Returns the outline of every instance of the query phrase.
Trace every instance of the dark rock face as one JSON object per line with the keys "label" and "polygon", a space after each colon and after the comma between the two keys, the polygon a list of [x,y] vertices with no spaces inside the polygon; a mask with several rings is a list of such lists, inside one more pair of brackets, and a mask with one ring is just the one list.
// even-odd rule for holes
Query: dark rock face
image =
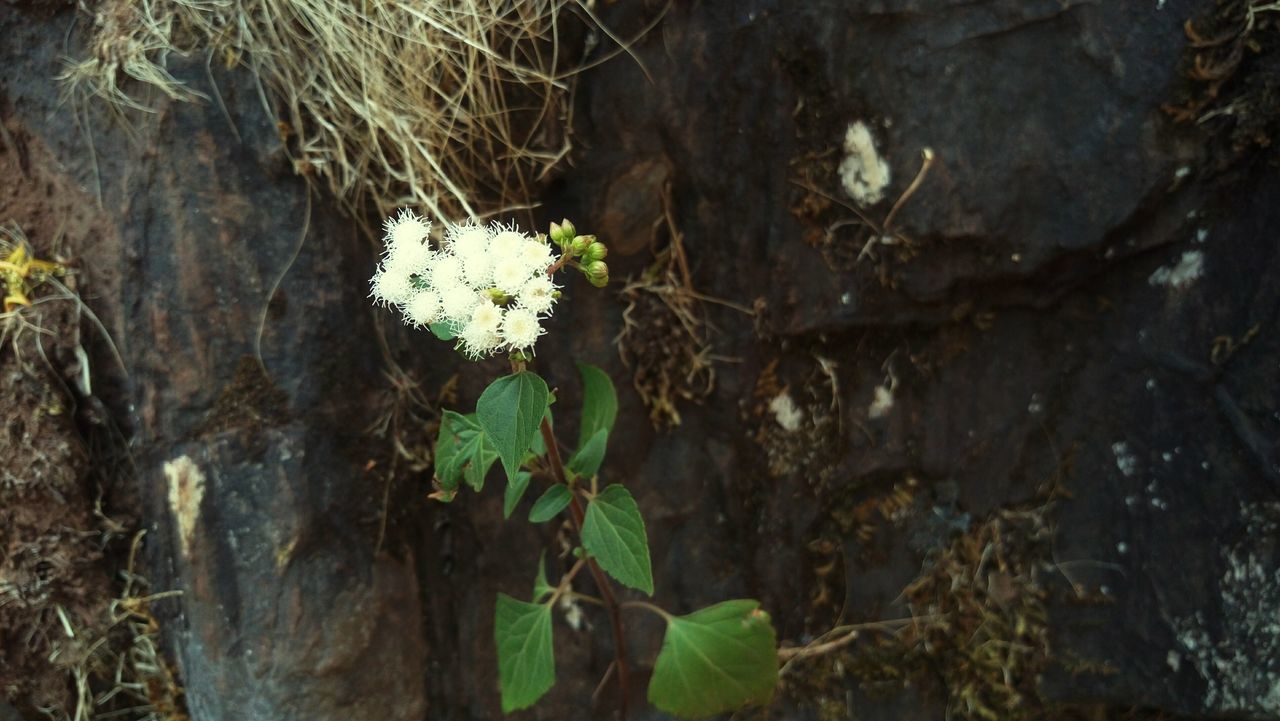
{"label": "dark rock face", "polygon": [[[373,420],[379,368],[365,298],[370,250],[324,201],[311,204],[278,149],[273,119],[264,115],[254,93],[232,83],[221,89],[240,139],[216,105],[179,105],[138,124],[132,139],[92,107],[93,157],[70,109],[57,107],[58,47],[72,14],[33,17],[5,8],[2,12],[4,93],[24,129],[53,151],[92,195],[95,163],[109,228],[80,228],[68,240],[88,278],[86,297],[98,308],[123,355],[128,376],[113,378],[104,354],[102,386],[115,382],[114,404],[133,426],[139,510],[149,531],[150,579],[156,589],[182,589],[182,603],[156,609],[168,622],[193,719],[416,719],[425,716],[422,617],[412,551],[375,554],[382,485],[364,470],[370,458],[361,432]],[[199,79],[204,66],[194,62],[183,72]]]}
{"label": "dark rock face", "polygon": [[[631,487],[648,519],[660,603],[678,613],[737,595],[762,598],[784,639],[802,643],[836,623],[899,617],[897,598],[945,537],[998,508],[1032,502],[1046,485],[1066,492],[1053,504],[1056,536],[1046,567],[1053,659],[1040,687],[1044,702],[1154,708],[1181,714],[1278,718],[1280,463],[1279,280],[1280,179],[1272,166],[1247,157],[1219,176],[1209,137],[1171,122],[1160,106],[1174,97],[1192,2],[786,2],[674,4],[633,52],[582,75],[578,88],[575,168],[547,188],[547,218],[567,216],[609,241],[615,278],[638,273],[677,227],[698,292],[751,310],[704,302],[717,384],[703,404],[683,403],[679,428],[655,433],[612,343],[622,327],[622,301],[574,282],[558,316],[537,361],[567,410],[579,402],[574,358],[605,366],[623,389],[619,426],[602,473]],[[157,587],[185,590],[172,634],[194,718],[304,718],[496,718],[491,616],[494,592],[526,589],[549,529],[502,521],[499,493],[428,505],[424,478],[391,486],[389,543],[377,554],[383,448],[363,433],[383,403],[373,322],[386,323],[363,299],[373,253],[353,228],[293,177],[245,74],[217,79],[241,141],[214,105],[170,105],[136,144],[96,125],[96,158],[115,243],[82,243],[87,273],[130,369],[114,405],[132,413]],[[72,116],[55,114],[56,45],[70,17],[0,9],[2,86],[16,119],[86,185],[94,176]],[[612,655],[605,620],[588,614],[595,630],[557,629],[558,685],[532,717],[579,718]],[[469,408],[494,366],[467,366],[430,338],[388,330],[392,356],[432,389],[461,370],[457,407]],[[863,697],[849,676],[860,718],[935,718],[941,711],[918,689],[887,701]],[[619,37],[634,36],[663,8],[619,2],[604,17]],[[640,689],[662,629],[640,618],[628,627]],[[812,698],[783,699],[808,717]],[[182,77],[208,82],[194,61]],[[556,417],[572,432],[572,410]]]}

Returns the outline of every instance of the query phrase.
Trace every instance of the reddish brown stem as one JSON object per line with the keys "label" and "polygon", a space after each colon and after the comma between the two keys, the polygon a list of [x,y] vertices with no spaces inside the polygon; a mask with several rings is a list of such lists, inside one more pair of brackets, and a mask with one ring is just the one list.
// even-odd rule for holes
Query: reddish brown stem
{"label": "reddish brown stem", "polygon": [[[619,687],[619,719],[626,721],[629,701],[629,688],[625,641],[622,628],[620,607],[614,595],[609,581],[593,558],[586,556],[588,567],[592,574],[610,618],[615,644],[615,661]],[[549,423],[544,416],[540,428],[553,474],[557,482],[568,485],[568,478],[558,449],[558,445]],[[578,495],[574,492],[571,497],[570,509],[575,529],[580,539],[584,520],[584,510]]]}

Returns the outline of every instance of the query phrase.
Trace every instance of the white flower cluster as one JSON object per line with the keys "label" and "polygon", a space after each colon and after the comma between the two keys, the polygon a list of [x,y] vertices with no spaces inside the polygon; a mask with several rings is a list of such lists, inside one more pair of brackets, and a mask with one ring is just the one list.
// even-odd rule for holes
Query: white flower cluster
{"label": "white flower cluster", "polygon": [[406,322],[418,327],[442,322],[459,340],[459,349],[475,360],[503,350],[528,350],[544,332],[540,322],[549,316],[556,299],[556,289],[546,271],[556,261],[549,244],[501,225],[481,226],[470,223],[448,227],[439,251],[431,247],[428,238],[431,224],[407,209],[385,223],[385,250],[381,265],[372,278],[372,296],[381,303],[399,308]]}

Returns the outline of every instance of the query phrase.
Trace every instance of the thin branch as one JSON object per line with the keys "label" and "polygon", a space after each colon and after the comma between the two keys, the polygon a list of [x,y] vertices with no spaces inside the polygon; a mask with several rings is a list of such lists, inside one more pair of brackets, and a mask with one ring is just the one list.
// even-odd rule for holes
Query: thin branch
{"label": "thin branch", "polygon": [[[623,721],[627,718],[629,695],[628,668],[626,658],[625,638],[623,632],[619,605],[614,595],[610,584],[594,558],[587,556],[586,560],[609,615],[615,642],[615,661],[619,684],[619,718]],[[557,482],[569,486],[565,469],[559,452],[558,443],[549,422],[543,417],[540,428],[553,474]],[[571,497],[570,510],[576,532],[580,539],[585,515],[579,496],[575,494]]]}

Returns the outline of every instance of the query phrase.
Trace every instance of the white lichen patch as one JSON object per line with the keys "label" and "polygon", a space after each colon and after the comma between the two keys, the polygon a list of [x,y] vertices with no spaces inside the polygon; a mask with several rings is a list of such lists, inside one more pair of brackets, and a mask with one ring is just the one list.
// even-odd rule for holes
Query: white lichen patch
{"label": "white lichen patch", "polygon": [[189,557],[200,515],[200,508],[205,489],[205,475],[188,456],[184,455],[164,463],[163,470],[168,486],[168,500],[178,531],[181,551],[184,557]]}
{"label": "white lichen patch", "polygon": [[786,431],[793,432],[799,429],[804,416],[787,391],[783,390],[774,397],[769,404],[769,408],[778,424]]}
{"label": "white lichen patch", "polygon": [[883,199],[885,190],[890,182],[890,167],[877,150],[870,128],[863,121],[855,121],[848,126],[844,142],[845,156],[840,165],[838,170],[845,192],[860,205],[871,205]]}
{"label": "white lichen patch", "polygon": [[1201,676],[1205,683],[1204,710],[1214,714],[1243,713],[1267,717],[1280,716],[1280,672],[1274,663],[1280,656],[1280,503],[1248,505],[1242,508],[1243,533],[1237,543],[1222,550],[1225,570],[1218,583],[1219,598],[1217,618],[1208,618],[1201,612],[1171,622],[1181,651],[1180,658]]}
{"label": "white lichen patch", "polygon": [[893,407],[894,403],[894,397],[892,387],[880,385],[875,388],[872,401],[868,408],[868,416],[872,419],[879,419],[889,414]]}
{"label": "white lichen patch", "polygon": [[1176,289],[1180,289],[1190,284],[1203,275],[1204,253],[1199,250],[1184,252],[1176,264],[1159,268],[1148,279],[1149,284],[1153,286],[1164,286]]}
{"label": "white lichen patch", "polygon": [[1116,466],[1125,477],[1131,477],[1137,473],[1139,461],[1137,457],[1130,449],[1127,443],[1123,441],[1112,443],[1112,450],[1116,460]]}

